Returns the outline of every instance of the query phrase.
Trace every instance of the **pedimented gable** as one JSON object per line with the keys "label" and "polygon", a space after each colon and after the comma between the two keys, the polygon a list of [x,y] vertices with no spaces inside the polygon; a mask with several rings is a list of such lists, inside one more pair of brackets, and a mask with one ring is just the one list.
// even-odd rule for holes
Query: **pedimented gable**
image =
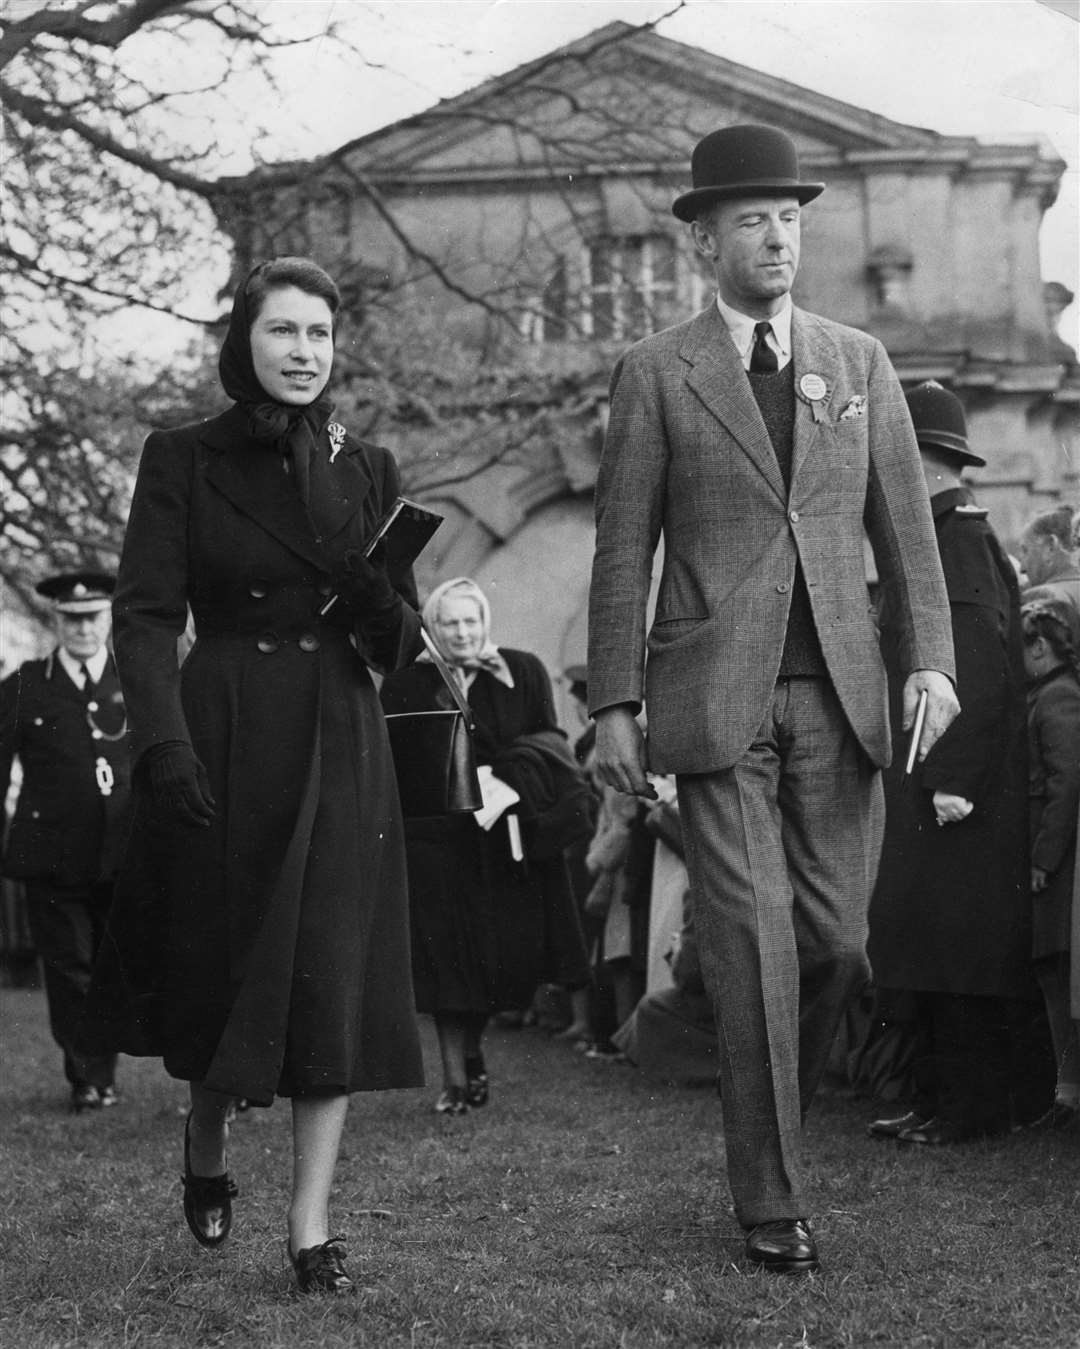
{"label": "pedimented gable", "polygon": [[405,121],[352,142],[338,154],[376,177],[396,178],[503,170],[572,171],[574,166],[667,165],[685,173],[688,143],[718,126],[741,121],[765,122],[788,131],[808,164],[847,153],[922,150],[948,139],[919,128],[906,126],[728,60],[623,23],[614,23],[554,52]]}

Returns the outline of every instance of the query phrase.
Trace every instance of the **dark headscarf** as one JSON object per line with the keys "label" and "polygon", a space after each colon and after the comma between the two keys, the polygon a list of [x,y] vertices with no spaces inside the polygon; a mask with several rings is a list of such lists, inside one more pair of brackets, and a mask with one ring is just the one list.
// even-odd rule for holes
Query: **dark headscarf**
{"label": "dark headscarf", "polygon": [[305,426],[313,440],[317,439],[333,413],[334,405],[324,389],[316,400],[305,406],[286,405],[273,400],[259,382],[255,374],[250,339],[251,322],[247,290],[251,280],[264,264],[259,264],[236,292],[228,329],[219,359],[219,376],[225,392],[244,410],[252,438],[267,445],[284,450],[292,439],[292,433]]}

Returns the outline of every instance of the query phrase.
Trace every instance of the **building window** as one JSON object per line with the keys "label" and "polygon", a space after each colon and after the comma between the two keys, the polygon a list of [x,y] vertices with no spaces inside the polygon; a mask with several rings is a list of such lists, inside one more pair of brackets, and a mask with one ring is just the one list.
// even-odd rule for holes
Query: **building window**
{"label": "building window", "polygon": [[663,326],[673,311],[676,296],[675,253],[673,241],[665,235],[599,239],[588,248],[585,284],[582,294],[582,328],[584,335],[600,340],[632,340],[648,334]]}
{"label": "building window", "polygon": [[519,320],[520,333],[530,343],[552,343],[574,338],[631,342],[672,322],[678,314],[679,286],[674,242],[664,235],[599,238],[577,252],[556,258],[542,291],[526,295]]}

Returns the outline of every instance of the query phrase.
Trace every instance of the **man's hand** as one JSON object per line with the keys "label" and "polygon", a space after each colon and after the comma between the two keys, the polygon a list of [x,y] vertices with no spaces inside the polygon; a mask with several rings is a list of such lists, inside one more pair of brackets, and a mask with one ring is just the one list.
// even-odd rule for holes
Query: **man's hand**
{"label": "man's hand", "polygon": [[961,822],[974,810],[974,805],[970,800],[955,794],[935,790],[933,794],[933,806],[938,826]]}
{"label": "man's hand", "polygon": [[960,707],[951,680],[941,672],[933,670],[915,670],[907,677],[903,692],[903,712],[902,729],[907,732],[912,727],[920,694],[925,689],[928,695],[926,713],[916,757],[920,763],[924,760],[932,747],[959,713]]}
{"label": "man's hand", "polygon": [[649,799],[657,799],[657,793],[646,778],[646,760],[644,735],[629,706],[622,704],[603,709],[596,714],[595,772],[601,781],[621,792]]}

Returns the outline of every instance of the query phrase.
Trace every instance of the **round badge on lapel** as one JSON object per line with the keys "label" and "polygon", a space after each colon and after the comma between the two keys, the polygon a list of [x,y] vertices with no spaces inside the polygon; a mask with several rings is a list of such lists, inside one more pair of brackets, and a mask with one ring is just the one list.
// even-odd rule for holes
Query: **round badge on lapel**
{"label": "round badge on lapel", "polygon": [[821,376],[815,373],[807,373],[801,377],[799,385],[800,391],[807,400],[815,402],[825,398],[827,391],[827,384]]}

